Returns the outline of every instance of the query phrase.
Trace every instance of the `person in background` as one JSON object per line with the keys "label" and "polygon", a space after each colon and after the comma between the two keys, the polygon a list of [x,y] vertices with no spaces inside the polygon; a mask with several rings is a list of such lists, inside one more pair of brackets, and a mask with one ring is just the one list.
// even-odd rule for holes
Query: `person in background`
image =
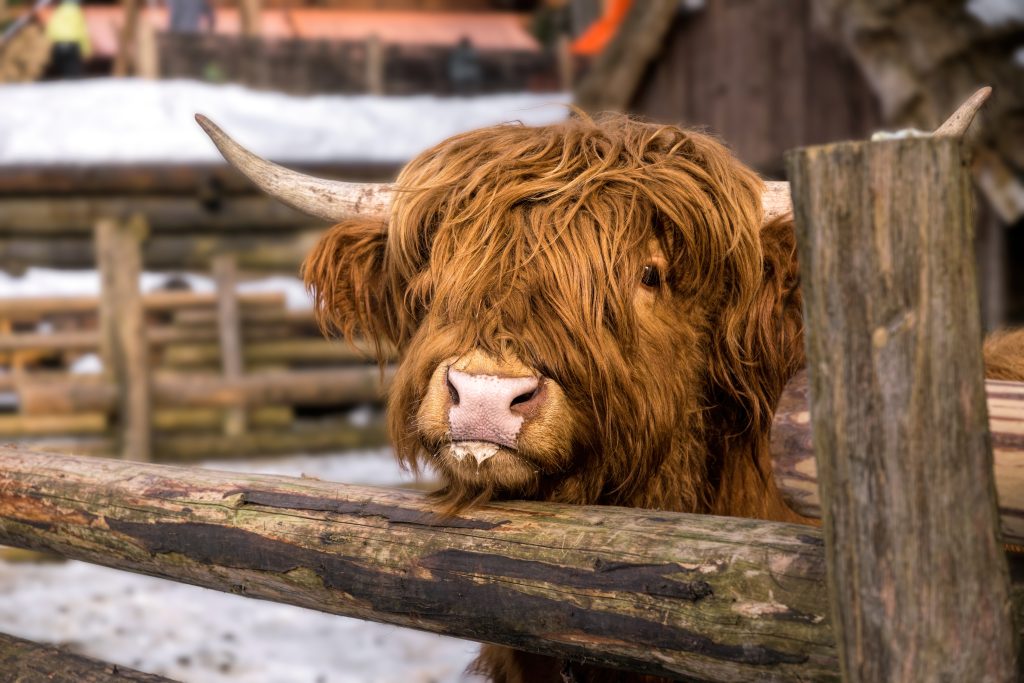
{"label": "person in background", "polygon": [[85,17],[80,4],[80,0],[64,0],[51,15],[46,27],[46,35],[52,45],[51,52],[51,71],[59,78],[80,78],[84,71],[84,60],[90,56],[92,49]]}
{"label": "person in background", "polygon": [[213,32],[215,27],[215,13],[209,0],[167,0],[169,11],[169,31],[175,33],[199,33],[202,29],[203,18],[206,18],[206,31]]}

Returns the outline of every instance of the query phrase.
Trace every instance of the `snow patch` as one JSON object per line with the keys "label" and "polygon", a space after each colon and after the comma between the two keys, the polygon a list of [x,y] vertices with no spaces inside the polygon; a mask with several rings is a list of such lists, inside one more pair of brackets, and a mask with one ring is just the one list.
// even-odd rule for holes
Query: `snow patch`
{"label": "snow patch", "polygon": [[516,120],[535,126],[566,119],[570,95],[561,93],[497,95],[443,98],[434,96],[393,97],[336,95],[301,97],[252,90],[238,85],[216,85],[184,80],[150,81],[126,79],[90,79],[81,81],[5,85],[0,87],[0,165],[35,163],[220,163],[222,158],[194,120],[195,113],[204,113],[256,153],[280,161],[323,162],[357,161],[404,162],[426,148],[454,134],[475,128]]}

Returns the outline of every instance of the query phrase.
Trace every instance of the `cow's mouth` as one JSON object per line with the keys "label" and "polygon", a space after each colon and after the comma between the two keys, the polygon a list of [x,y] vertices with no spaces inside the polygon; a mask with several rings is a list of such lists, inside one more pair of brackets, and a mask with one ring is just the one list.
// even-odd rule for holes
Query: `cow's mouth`
{"label": "cow's mouth", "polygon": [[439,452],[438,464],[454,480],[473,487],[483,484],[493,485],[499,489],[518,489],[535,481],[538,471],[537,467],[526,459],[523,454],[515,449],[489,441],[467,440],[458,440],[447,443]]}
{"label": "cow's mouth", "polygon": [[490,441],[466,440],[459,440],[451,443],[447,454],[458,463],[475,463],[478,467],[504,449],[511,453],[515,453],[511,449]]}

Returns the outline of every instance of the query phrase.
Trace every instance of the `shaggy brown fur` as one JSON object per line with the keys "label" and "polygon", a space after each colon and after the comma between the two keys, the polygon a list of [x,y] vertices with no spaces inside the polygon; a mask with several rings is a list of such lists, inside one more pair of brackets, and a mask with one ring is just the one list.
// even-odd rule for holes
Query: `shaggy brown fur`
{"label": "shaggy brown fur", "polygon": [[[349,338],[364,337],[396,346],[402,359],[389,399],[390,428],[399,459],[414,467],[430,462],[446,481],[439,503],[450,510],[491,498],[521,497],[584,504],[610,504],[804,522],[785,505],[772,482],[768,444],[773,411],[786,382],[803,363],[801,303],[793,230],[789,220],[762,226],[761,181],[711,137],[674,127],[650,125],[615,116],[595,121],[582,117],[539,129],[510,124],[456,136],[417,157],[403,170],[390,221],[349,220],[333,228],[307,260],[304,278],[314,294],[320,324]],[[552,386],[546,411],[524,427],[517,447],[469,469],[448,456],[444,370],[452,365],[475,372],[535,373]],[[558,681],[569,665],[577,681],[648,680],[485,645],[477,667],[498,682]],[[658,267],[661,283],[652,288],[640,283],[645,266]]]}

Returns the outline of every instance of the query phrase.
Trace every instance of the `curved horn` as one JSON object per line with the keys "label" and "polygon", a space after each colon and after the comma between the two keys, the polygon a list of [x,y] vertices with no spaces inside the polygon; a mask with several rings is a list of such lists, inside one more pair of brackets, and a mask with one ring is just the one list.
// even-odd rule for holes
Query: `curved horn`
{"label": "curved horn", "polygon": [[964,135],[979,110],[989,97],[993,89],[989,85],[978,90],[969,98],[938,128],[931,135],[935,137],[960,137]]}
{"label": "curved horn", "polygon": [[[991,86],[986,86],[977,91],[960,105],[956,111],[940,126],[930,135],[934,137],[962,137],[965,133],[979,110],[989,97],[992,91]],[[766,223],[778,217],[792,212],[792,204],[789,183],[784,181],[768,181],[762,197],[764,212],[764,219]]]}
{"label": "curved horn", "polygon": [[195,119],[211,139],[226,160],[267,194],[304,213],[333,222],[357,216],[386,217],[391,203],[392,185],[382,183],[352,183],[320,179],[290,170],[259,157],[237,143],[215,124],[202,114],[196,114]]}

